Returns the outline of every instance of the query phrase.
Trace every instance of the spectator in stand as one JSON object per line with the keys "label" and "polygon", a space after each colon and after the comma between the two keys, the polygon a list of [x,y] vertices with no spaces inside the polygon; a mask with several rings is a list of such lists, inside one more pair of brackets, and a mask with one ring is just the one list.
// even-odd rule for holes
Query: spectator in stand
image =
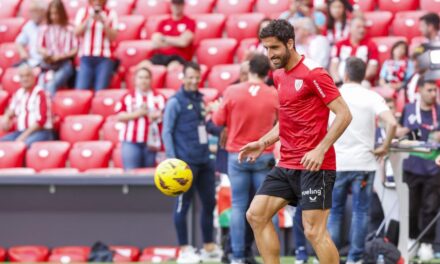
{"label": "spectator in stand", "polygon": [[80,60],[79,71],[76,78],[76,89],[88,89],[93,88],[97,91],[107,88],[110,83],[115,65],[113,59],[114,41],[117,36],[118,17],[116,11],[108,9],[106,6],[107,0],[89,0],[88,6],[80,9],[76,16],[75,23],[76,27],[75,32],[80,39],[80,45],[79,52]]}
{"label": "spectator in stand", "polygon": [[[347,258],[347,264],[355,264],[362,263],[368,226],[368,213],[372,191],[373,181],[377,165],[376,159],[387,154],[397,127],[397,121],[381,96],[360,84],[364,79],[367,66],[365,62],[359,58],[351,57],[347,59],[346,72],[344,78],[344,84],[340,89],[341,95],[346,102],[353,116],[353,120],[345,131],[335,144],[337,173],[333,191],[332,204],[328,224],[330,234],[337,247],[341,247],[341,236],[346,200],[350,189],[352,193],[352,199],[353,211],[350,230],[350,248]],[[380,118],[386,125],[386,136],[384,141],[380,146],[375,147],[376,118]],[[330,114],[329,125],[333,122],[334,115]]]}
{"label": "spectator in stand", "polygon": [[392,46],[391,51],[391,59],[386,60],[383,64],[380,73],[379,86],[386,86],[396,90],[400,89],[405,81],[407,81],[412,74],[412,67],[411,62],[408,57],[408,44],[404,41],[398,41]]}
{"label": "spectator in stand", "polygon": [[[201,260],[205,262],[216,262],[220,261],[222,254],[221,250],[214,242],[213,231],[213,212],[216,204],[215,195],[215,170],[214,163],[210,158],[210,153],[208,143],[208,138],[205,119],[206,111],[203,101],[203,96],[198,90],[201,78],[201,70],[199,65],[189,61],[184,68],[183,85],[176,95],[168,100],[165,110],[163,122],[163,131],[162,135],[167,158],[177,158],[186,162],[190,167],[193,173],[193,182],[191,187],[188,191],[177,198],[174,213],[174,221],[180,248],[180,253],[176,263],[199,263]],[[201,221],[200,220],[203,238],[203,248],[200,255],[196,253],[196,251],[189,243],[188,238],[187,215],[196,189],[201,199],[202,204]]]}
{"label": "spectator in stand", "polygon": [[33,67],[39,66],[42,60],[42,56],[38,52],[38,36],[39,28],[44,22],[46,11],[45,1],[31,0],[29,7],[29,11],[30,19],[24,26],[15,41],[18,52],[21,60],[19,64],[25,63]]}
{"label": "spectator in stand", "polygon": [[420,31],[425,38],[426,38],[428,42],[431,42],[440,41],[439,28],[440,30],[440,19],[438,14],[436,13],[428,13],[420,18],[420,22],[419,27]]}
{"label": "spectator in stand", "polygon": [[[419,57],[423,52],[423,48],[421,47],[416,49],[413,53],[411,57],[411,61],[410,65],[412,66],[412,70],[411,75],[409,75],[403,86],[405,90],[405,102],[410,103],[414,103],[418,97],[419,96],[418,89],[418,83],[420,76],[422,76],[426,69],[424,69],[420,65],[418,61]],[[402,110],[401,108],[400,111]]]}
{"label": "spectator in stand", "polygon": [[370,82],[373,82],[377,75],[378,71],[378,50],[376,44],[366,37],[366,27],[364,18],[360,17],[356,17],[352,19],[350,27],[350,37],[338,42],[333,48],[330,69],[331,76],[332,76],[336,84],[341,84],[344,76],[346,60],[352,56],[362,59],[367,65],[365,80]]}
{"label": "spectator in stand", "polygon": [[50,101],[43,88],[36,85],[36,77],[33,72],[32,68],[28,65],[21,65],[19,69],[19,73],[21,88],[15,92],[7,110],[0,120],[1,128],[5,131],[10,131],[14,117],[16,120],[16,128],[17,130],[2,137],[0,141],[23,141],[29,148],[34,142],[41,141],[53,140],[52,122],[50,105]]}
{"label": "spectator in stand", "polygon": [[308,17],[312,17],[316,25],[320,27],[324,25],[325,23],[325,16],[322,12],[316,11],[313,8],[313,2],[310,0],[291,0],[291,3],[288,10],[280,14],[279,19],[284,19],[286,20],[293,25],[294,21],[299,18]]}
{"label": "spectator in stand", "polygon": [[328,67],[330,55],[331,48],[329,42],[326,37],[317,34],[317,29],[312,19],[307,17],[295,20],[293,24],[295,31],[295,46],[298,53],[307,57],[313,60],[318,63],[320,67],[326,68]]}
{"label": "spectator in stand", "polygon": [[255,163],[239,163],[238,158],[238,151],[249,141],[254,141],[271,130],[277,120],[278,98],[276,90],[268,86],[264,82],[267,75],[270,69],[270,63],[267,56],[261,54],[253,56],[249,63],[250,70],[249,81],[242,83],[230,86],[225,90],[223,101],[218,110],[213,115],[213,122],[217,125],[224,125],[228,130],[226,149],[229,153],[228,166],[229,178],[231,182],[232,196],[232,216],[230,230],[233,255],[232,263],[245,263],[246,259],[245,250],[246,242],[246,219],[245,215],[249,205],[250,199],[249,194],[251,189],[255,192],[259,187],[274,164],[273,147],[266,149],[265,153],[257,159]]}
{"label": "spectator in stand", "polygon": [[353,11],[352,6],[345,0],[330,0],[327,5],[327,10],[328,18],[327,16],[326,26],[323,33],[329,40],[331,45],[333,45],[340,41],[349,37],[350,26],[349,25],[349,21],[347,17],[348,13]]}
{"label": "spectator in stand", "polygon": [[74,70],[72,60],[76,55],[78,50],[78,46],[77,39],[74,33],[74,29],[69,24],[68,17],[63,2],[60,0],[53,0],[49,5],[47,13],[47,25],[42,26],[39,37],[39,41],[38,50],[43,59],[42,63],[40,65],[42,72],[39,79],[39,85],[44,88],[53,96],[54,96],[58,88],[67,84],[69,78],[73,76]]}
{"label": "spectator in stand", "polygon": [[[423,156],[413,153],[403,162],[403,179],[408,184],[410,200],[409,221],[409,235],[411,239],[415,239],[419,236],[421,232],[433,219],[438,211],[440,198],[439,195],[440,169],[430,157]],[[428,80],[422,75],[418,80],[419,97],[415,102],[406,105],[402,114],[401,124],[404,128],[399,136],[403,136],[407,133],[417,131],[421,141],[438,143],[440,138],[439,124],[440,120],[440,106],[436,103],[436,99],[438,87],[435,80]],[[427,261],[433,259],[433,249],[432,245],[435,239],[435,228],[431,227],[420,240],[421,244],[417,254],[422,261]]]}
{"label": "spectator in stand", "polygon": [[152,73],[148,68],[138,68],[135,75],[135,83],[136,89],[132,92],[123,97],[121,101],[115,106],[118,121],[126,123],[121,133],[122,148],[121,152],[124,170],[128,170],[137,168],[152,167],[156,166],[156,154],[161,148],[161,141],[159,127],[162,117],[162,112],[165,106],[165,101],[164,97],[155,92],[151,87]]}
{"label": "spectator in stand", "polygon": [[163,20],[159,25],[156,31],[158,31],[152,35],[153,48],[156,49],[155,53],[151,59],[151,63],[159,65],[163,65],[172,68],[176,66],[185,64],[187,61],[191,61],[193,56],[193,42],[196,25],[195,21],[187,16],[183,13],[185,2],[184,0],[171,0],[171,18]]}
{"label": "spectator in stand", "polygon": [[[249,47],[249,48],[246,52],[245,50],[245,54],[244,58],[249,61],[254,54],[265,54],[266,56],[266,51],[260,40],[258,40],[258,43]],[[258,34],[258,36],[262,29],[270,23],[271,19],[267,18],[266,18],[262,20],[259,25]]]}

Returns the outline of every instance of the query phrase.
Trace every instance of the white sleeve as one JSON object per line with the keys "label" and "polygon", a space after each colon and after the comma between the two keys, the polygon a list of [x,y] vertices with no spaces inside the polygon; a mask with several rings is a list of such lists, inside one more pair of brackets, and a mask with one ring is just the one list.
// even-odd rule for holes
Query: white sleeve
{"label": "white sleeve", "polygon": [[374,92],[373,94],[373,98],[372,103],[373,101],[373,107],[375,115],[379,115],[384,112],[390,110],[383,97],[378,94]]}
{"label": "white sleeve", "polygon": [[314,61],[318,63],[321,67],[326,68],[328,67],[330,56],[331,48],[329,42],[327,38],[323,36],[315,36],[311,42],[310,41],[309,51],[308,53]]}

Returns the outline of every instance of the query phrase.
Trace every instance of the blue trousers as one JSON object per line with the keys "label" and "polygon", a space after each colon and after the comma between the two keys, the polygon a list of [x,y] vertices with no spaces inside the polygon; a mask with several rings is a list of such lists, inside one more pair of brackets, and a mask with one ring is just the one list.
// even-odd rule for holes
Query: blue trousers
{"label": "blue trousers", "polygon": [[121,149],[122,160],[124,169],[126,170],[149,167],[154,167],[156,163],[156,152],[149,150],[146,144],[142,143],[122,142]]}
{"label": "blue trousers", "polygon": [[214,241],[213,236],[213,212],[216,204],[215,195],[215,169],[214,162],[210,162],[205,164],[188,164],[193,172],[193,182],[191,188],[185,193],[179,196],[178,197],[175,205],[174,216],[174,221],[178,239],[178,242],[180,246],[189,244],[188,237],[187,218],[187,214],[193,199],[195,191],[197,191],[201,202],[202,207],[200,223],[202,231],[203,243],[211,243]]}
{"label": "blue trousers", "polygon": [[[53,131],[51,130],[38,130],[31,134],[25,139],[25,143],[28,148],[35,142],[42,141],[46,141],[53,140],[54,138]],[[14,141],[25,131],[16,131],[8,134],[7,134],[1,138],[0,137],[0,141]]]}
{"label": "blue trousers", "polygon": [[84,56],[80,58],[80,66],[78,74],[76,78],[76,89],[85,90],[92,88],[96,91],[102,90],[108,88],[111,80],[114,66],[113,60],[103,57]]}

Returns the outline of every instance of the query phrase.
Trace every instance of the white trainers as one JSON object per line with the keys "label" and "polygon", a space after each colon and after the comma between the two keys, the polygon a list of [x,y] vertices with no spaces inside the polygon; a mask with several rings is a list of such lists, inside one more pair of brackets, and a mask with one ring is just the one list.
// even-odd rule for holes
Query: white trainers
{"label": "white trainers", "polygon": [[424,261],[428,261],[433,259],[434,257],[434,253],[433,249],[432,244],[425,243],[421,243],[417,254],[420,260]]}
{"label": "white trainers", "polygon": [[177,263],[180,264],[197,264],[201,262],[201,258],[197,253],[195,248],[191,246],[189,246],[184,249],[181,249],[179,255],[179,256],[177,259]]}
{"label": "white trainers", "polygon": [[246,263],[244,259],[233,259],[230,264],[245,264]]}
{"label": "white trainers", "polygon": [[206,250],[202,248],[200,251],[200,255],[202,263],[203,262],[220,262],[223,254],[223,252],[217,245],[214,250],[210,251],[206,251]]}

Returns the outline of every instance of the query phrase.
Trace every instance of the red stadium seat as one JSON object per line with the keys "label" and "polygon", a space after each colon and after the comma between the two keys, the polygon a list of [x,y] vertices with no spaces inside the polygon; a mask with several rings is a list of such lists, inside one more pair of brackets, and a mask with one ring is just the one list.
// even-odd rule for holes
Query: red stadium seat
{"label": "red stadium seat", "polygon": [[8,68],[13,66],[16,63],[20,61],[20,57],[18,52],[16,48],[16,44],[12,42],[10,43],[6,43],[0,44],[0,69],[1,67],[0,73],[0,77],[2,72]]}
{"label": "red stadium seat", "polygon": [[262,13],[266,16],[268,17],[273,14],[279,14],[289,9],[290,4],[291,0],[257,0],[256,5],[256,12]]}
{"label": "red stadium seat", "polygon": [[143,29],[143,27],[145,23],[145,18],[139,15],[132,15],[130,16],[123,16],[118,18],[118,32],[116,40],[116,43],[120,43],[121,41],[132,40],[137,40],[141,39],[141,33]]}
{"label": "red stadium seat", "polygon": [[[32,0],[22,0],[20,7],[20,17],[27,19],[25,20],[30,19],[29,9],[30,5],[30,4]],[[41,0],[46,6],[52,1],[50,0]]]}
{"label": "red stadium seat", "polygon": [[122,156],[121,149],[121,145],[119,142],[114,149],[112,155],[113,167],[118,168],[123,168]]}
{"label": "red stadium seat", "polygon": [[3,0],[1,1],[0,2],[0,18],[9,18],[16,17],[17,14],[19,10],[19,7],[21,0]]}
{"label": "red stadium seat", "polygon": [[436,0],[420,0],[420,9],[426,11],[434,12],[439,13],[440,11],[440,1]]}
{"label": "red stadium seat", "polygon": [[187,0],[185,4],[184,13],[188,15],[203,14],[207,14],[212,13],[212,11],[215,5],[216,1],[217,0]]}
{"label": "red stadium seat", "polygon": [[0,175],[15,175],[13,176],[20,175],[35,175],[36,173],[36,171],[34,169],[30,168],[6,168],[4,169],[0,169]]}
{"label": "red stadium seat", "polygon": [[359,10],[363,12],[367,12],[374,11],[376,6],[377,2],[376,0],[353,0],[354,4],[353,3],[353,7],[355,10]]}
{"label": "red stadium seat", "polygon": [[116,57],[118,57],[120,61],[120,71],[124,74],[130,67],[135,66],[140,62],[151,57],[154,50],[153,50],[151,41],[145,40],[135,40],[133,41],[122,41],[119,45],[116,51]]}
{"label": "red stadium seat", "polygon": [[152,16],[167,14],[169,14],[170,10],[170,6],[169,1],[157,0],[140,0],[142,1],[137,1],[136,8],[134,14],[139,14],[146,18],[150,18]]}
{"label": "red stadium seat", "polygon": [[228,38],[222,38],[218,39],[208,39],[201,41],[196,53],[197,53],[197,58],[199,63],[205,65],[209,68],[219,64],[229,64],[233,63],[233,61],[237,44],[237,40]]}
{"label": "red stadium seat", "polygon": [[390,58],[392,54],[390,54],[392,46],[398,41],[406,41],[406,38],[402,37],[398,37],[390,36],[388,37],[380,37],[372,38],[372,41],[375,42],[378,48],[379,54],[379,65],[382,65],[385,60]]}
{"label": "red stadium seat", "polygon": [[49,254],[49,249],[45,246],[16,246],[18,247],[13,247],[9,248],[8,253],[9,261],[12,262],[45,262],[48,260]]}
{"label": "red stadium seat", "polygon": [[[177,90],[181,87],[182,83],[183,75],[183,67],[181,66],[182,67],[177,67],[168,71],[167,72],[165,83],[165,87]],[[208,70],[206,66],[205,65],[201,65],[201,78],[200,87],[202,87],[205,80],[207,76]]]}
{"label": "red stadium seat", "polygon": [[69,155],[70,166],[73,168],[77,168],[80,172],[82,172],[88,169],[97,168],[106,168],[108,167],[113,145],[110,141],[85,141],[75,143],[72,148]]}
{"label": "red stadium seat", "polygon": [[13,141],[15,142],[0,142],[0,168],[16,168],[23,167],[24,159],[25,158],[26,146],[24,142],[17,142]]}
{"label": "red stadium seat", "polygon": [[177,90],[166,88],[161,88],[163,89],[158,89],[157,92],[159,93],[167,100],[174,95],[175,95],[176,91]]}
{"label": "red stadium seat", "polygon": [[46,169],[39,172],[40,174],[51,175],[75,175],[79,173],[79,170],[74,168],[57,168],[55,169]]}
{"label": "red stadium seat", "polygon": [[419,18],[427,13],[424,11],[407,11],[401,12],[396,13],[391,27],[393,32],[393,35],[398,36],[402,36],[406,37],[409,41],[416,36],[420,36],[419,25]]}
{"label": "red stadium seat", "polygon": [[236,54],[237,54],[238,61],[241,62],[245,60],[250,48],[252,47],[256,47],[259,43],[259,42],[258,38],[250,38],[246,39],[243,39],[238,46]]}
{"label": "red stadium seat", "polygon": [[208,87],[210,87],[214,88],[218,90],[221,95],[225,89],[231,84],[238,80],[239,80],[240,74],[240,65],[236,64],[229,64],[227,65],[217,65],[213,67],[208,76]]}
{"label": "red stadium seat", "polygon": [[3,74],[2,79],[2,88],[10,94],[12,95],[13,94],[21,87],[20,80],[18,73],[18,68],[7,68]]}
{"label": "red stadium seat", "polygon": [[150,176],[150,177],[154,176],[156,168],[155,167],[149,168],[142,168],[132,169],[128,171],[129,174],[142,175],[146,176]]}
{"label": "red stadium seat", "polygon": [[[120,175],[124,173],[124,170],[121,168],[95,168],[93,169],[88,169],[84,171],[84,174],[95,175]],[[130,262],[125,258],[119,258],[123,261],[121,262]],[[115,260],[116,254],[114,256],[113,262],[118,262]]]}
{"label": "red stadium seat", "polygon": [[137,1],[138,0],[108,0],[106,6],[107,4],[107,7],[116,11],[118,15],[119,16],[123,16],[130,15],[132,12],[134,8]]}
{"label": "red stadium seat", "polygon": [[70,143],[66,142],[58,141],[48,141],[46,142],[36,142],[32,144],[30,148],[26,154],[26,166],[34,169],[38,172],[44,169],[63,168],[65,167],[70,147]]}
{"label": "red stadium seat", "polygon": [[6,250],[4,248],[0,248],[0,262],[5,262],[6,258]]}
{"label": "red stadium seat", "polygon": [[385,11],[376,11],[372,12],[366,12],[364,15],[366,20],[367,32],[367,36],[370,37],[375,37],[388,36],[388,30],[393,18],[393,14],[391,12]]}
{"label": "red stadium seat", "polygon": [[226,31],[229,38],[233,38],[240,41],[247,38],[253,38],[258,37],[258,32],[260,23],[265,17],[265,15],[260,13],[252,13],[248,14],[234,14],[229,16],[226,25]]}
{"label": "red stadium seat", "polygon": [[137,262],[139,259],[140,255],[140,251],[137,247],[131,246],[110,246],[111,251],[112,250],[116,252],[113,258],[113,261],[117,263]]}
{"label": "red stadium seat", "polygon": [[194,44],[197,45],[199,44],[201,40],[211,38],[221,38],[223,33],[223,29],[225,24],[226,18],[223,14],[200,14],[192,16],[195,21],[197,25],[194,38]]}
{"label": "red stadium seat", "polygon": [[408,11],[417,10],[419,5],[419,0],[379,0],[378,2],[380,11],[381,10],[388,11],[395,13],[403,11]]}
{"label": "red stadium seat", "polygon": [[119,139],[121,131],[124,129],[125,125],[124,123],[120,122],[117,121],[116,116],[109,116],[103,125],[102,131],[103,133],[103,139],[107,141],[111,141],[115,146],[119,141],[120,143],[120,139]]}
{"label": "red stadium seat", "polygon": [[16,38],[19,34],[26,21],[25,20],[24,18],[20,17],[16,17],[14,18],[8,18],[0,19],[0,43],[14,42]]}
{"label": "red stadium seat", "polygon": [[86,90],[75,90],[69,91],[58,91],[55,96],[53,103],[53,110],[54,114],[59,116],[62,119],[67,116],[72,115],[80,115],[87,114],[91,108],[91,104],[93,95],[93,92]]}
{"label": "red stadium seat", "polygon": [[251,13],[253,8],[254,0],[218,0],[217,3],[216,8],[217,6],[217,12],[220,13],[227,15],[233,14],[250,13]]}
{"label": "red stadium seat", "polygon": [[68,142],[72,144],[79,141],[90,141],[99,139],[99,132],[104,120],[102,116],[98,115],[74,115],[66,117],[61,125],[60,134],[60,139]]}
{"label": "red stadium seat", "polygon": [[88,1],[86,0],[62,0],[64,4],[66,11],[70,20],[72,21],[74,20],[78,10],[83,7],[86,7],[88,3]]}
{"label": "red stadium seat", "polygon": [[[159,65],[152,65],[149,69],[151,70],[152,74],[152,78],[151,87],[154,89],[160,88],[164,87],[164,85],[167,69],[165,66]],[[135,75],[136,67],[131,67],[126,75],[125,80],[127,89],[131,91],[135,90],[135,79],[134,81]]]}
{"label": "red stadium seat", "polygon": [[10,98],[9,93],[3,90],[0,90],[0,115],[2,115],[5,111],[7,109],[8,103]]}
{"label": "red stadium seat", "polygon": [[[147,17],[144,28],[145,28],[145,32],[143,36],[144,39],[150,39],[154,32],[155,33],[156,32],[160,22],[165,19],[169,18],[171,16],[169,15],[154,15]],[[149,1],[144,1],[147,2]]]}
{"label": "red stadium seat", "polygon": [[52,252],[49,258],[49,262],[67,263],[76,262],[87,262],[90,252],[90,247],[82,246],[70,246],[66,247],[59,247],[52,249]]}
{"label": "red stadium seat", "polygon": [[209,103],[215,100],[219,97],[219,92],[217,89],[213,88],[201,88],[200,87],[199,92],[203,94],[203,99],[205,103]]}
{"label": "red stadium seat", "polygon": [[115,114],[115,105],[127,94],[127,90],[115,89],[110,89],[108,90],[102,90],[97,92],[92,100],[91,113],[103,116],[105,118],[111,115]]}

